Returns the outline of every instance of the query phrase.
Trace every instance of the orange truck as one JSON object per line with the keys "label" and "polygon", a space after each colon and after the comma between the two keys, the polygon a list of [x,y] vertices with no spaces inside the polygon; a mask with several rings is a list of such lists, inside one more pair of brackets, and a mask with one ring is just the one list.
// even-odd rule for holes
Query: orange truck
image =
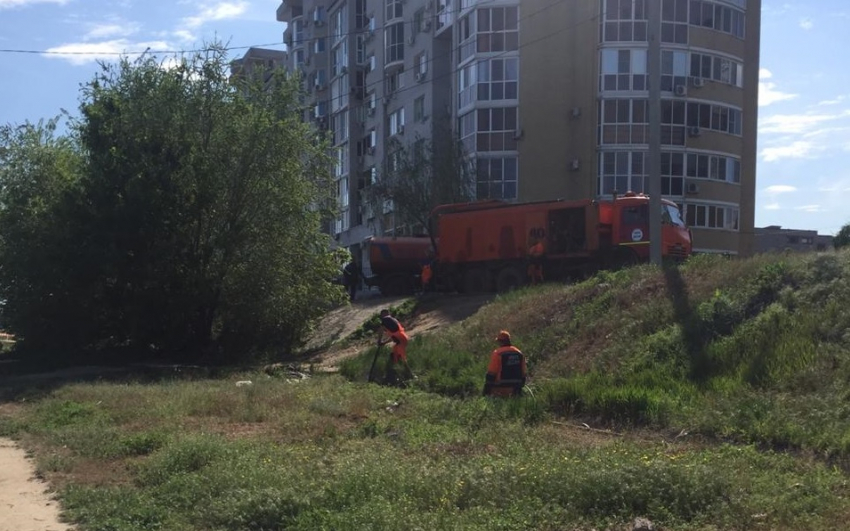
{"label": "orange truck", "polygon": [[419,288],[422,266],[433,258],[434,253],[431,238],[427,236],[403,237],[385,237],[373,236],[365,239],[363,243],[367,262],[364,266],[364,282],[371,287],[378,287],[382,295],[393,296],[411,294]]}
{"label": "orange truck", "polygon": [[[543,281],[556,281],[589,275],[600,269],[613,269],[649,261],[649,196],[629,192],[606,200],[547,201],[516,204],[493,200],[439,206],[431,213],[438,241],[433,281],[439,289],[467,292],[505,291],[528,283],[532,265],[541,267]],[[684,223],[678,206],[669,200],[662,201],[662,253],[665,258],[686,259],[692,252],[691,233]],[[534,246],[539,251],[542,243],[542,256],[532,256]]]}

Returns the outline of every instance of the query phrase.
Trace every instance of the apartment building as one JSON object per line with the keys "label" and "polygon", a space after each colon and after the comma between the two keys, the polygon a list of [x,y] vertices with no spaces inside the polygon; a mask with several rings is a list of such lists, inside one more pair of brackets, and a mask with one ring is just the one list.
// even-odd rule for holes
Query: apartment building
{"label": "apartment building", "polygon": [[250,47],[242,57],[234,60],[230,62],[231,77],[253,79],[265,84],[270,82],[273,73],[277,70],[286,68],[287,64],[287,52],[278,50],[256,47]]}
{"label": "apartment building", "polygon": [[[334,136],[340,216],[332,230],[343,246],[355,245],[367,235],[392,228],[392,204],[377,214],[359,203],[359,190],[377,178],[388,140],[452,134],[460,138],[477,166],[477,197],[515,200],[602,198],[616,193],[648,191],[648,37],[655,32],[661,39],[661,194],[683,206],[698,251],[749,254],[754,251],[756,135],[761,0],[363,0],[283,0],[277,18],[289,24],[283,37],[289,49],[290,67],[303,69],[313,109],[311,119]],[[649,28],[647,4],[660,1],[660,28]]]}

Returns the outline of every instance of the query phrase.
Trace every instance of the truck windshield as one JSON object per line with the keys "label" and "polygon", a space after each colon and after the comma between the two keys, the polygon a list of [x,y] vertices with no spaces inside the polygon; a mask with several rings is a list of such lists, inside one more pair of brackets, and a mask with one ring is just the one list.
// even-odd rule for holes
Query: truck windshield
{"label": "truck windshield", "polygon": [[685,227],[685,224],[681,216],[681,213],[678,207],[674,205],[664,204],[662,206],[662,218],[663,222],[671,224],[680,227]]}

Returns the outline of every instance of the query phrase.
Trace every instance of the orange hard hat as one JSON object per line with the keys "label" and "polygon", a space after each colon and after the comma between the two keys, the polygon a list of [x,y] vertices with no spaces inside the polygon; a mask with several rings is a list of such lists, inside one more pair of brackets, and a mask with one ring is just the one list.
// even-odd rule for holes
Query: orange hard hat
{"label": "orange hard hat", "polygon": [[497,341],[510,341],[511,339],[510,334],[509,332],[505,330],[501,330],[495,339]]}

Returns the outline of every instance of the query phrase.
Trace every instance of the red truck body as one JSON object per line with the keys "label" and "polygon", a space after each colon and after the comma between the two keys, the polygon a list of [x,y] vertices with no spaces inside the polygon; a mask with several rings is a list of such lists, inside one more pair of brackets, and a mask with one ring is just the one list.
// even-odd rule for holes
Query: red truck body
{"label": "red truck body", "polygon": [[363,271],[372,273],[363,277],[367,285],[378,287],[382,295],[401,295],[413,293],[419,286],[419,278],[423,264],[434,256],[432,241],[428,236],[417,237],[382,237],[372,236],[363,241],[368,262]]}
{"label": "red truck body", "polygon": [[[616,268],[649,260],[649,197],[629,193],[611,200],[548,201],[516,204],[497,201],[485,201],[440,206],[433,211],[432,218],[436,222],[438,241],[434,278],[438,287],[474,292],[511,289],[527,282],[528,250],[540,240],[546,251],[542,260],[545,280],[560,280],[590,274],[600,269]],[[683,259],[692,254],[691,232],[686,228],[676,203],[662,199],[662,252],[665,257]]]}

